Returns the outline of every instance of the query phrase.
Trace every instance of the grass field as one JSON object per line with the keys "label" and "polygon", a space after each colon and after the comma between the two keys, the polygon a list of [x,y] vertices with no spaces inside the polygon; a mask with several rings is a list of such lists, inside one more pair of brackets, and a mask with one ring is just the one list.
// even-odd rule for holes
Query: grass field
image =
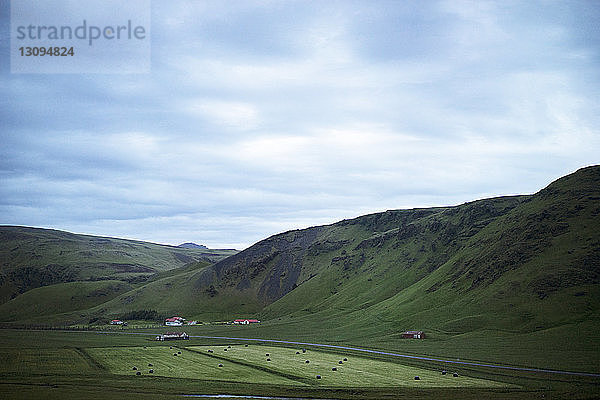
{"label": "grass field", "polygon": [[[440,374],[440,366],[431,363],[402,361],[383,356],[366,356],[353,352],[331,352],[308,347],[306,354],[298,347],[251,344],[247,347],[239,341],[193,338],[189,341],[159,342],[153,340],[153,336],[129,330],[129,334],[108,334],[93,332],[31,331],[2,329],[0,333],[0,399],[68,399],[75,398],[98,399],[138,399],[179,398],[185,394],[222,394],[314,398],[359,399],[538,399],[543,397],[557,399],[591,399],[600,397],[600,380],[593,378],[569,377],[551,377],[537,374],[497,373],[475,368],[459,368],[460,377]],[[414,376],[422,378],[415,382]],[[448,367],[449,373],[456,371]]]}
{"label": "grass field", "polygon": [[[135,375],[137,371],[146,376],[157,376],[192,379],[255,383],[279,385],[298,385],[299,383],[281,376],[258,369],[232,363],[223,364],[219,360],[184,349],[168,345],[146,347],[140,346],[130,347],[91,348],[84,350],[111,373],[122,375]],[[219,364],[224,366],[219,368]],[[148,371],[152,369],[152,374]]]}
{"label": "grass field", "polygon": [[[468,388],[473,387],[506,388],[510,385],[492,381],[460,376],[455,378],[451,371],[443,376],[440,371],[435,371],[401,364],[340,353],[331,353],[322,351],[258,345],[252,344],[247,347],[243,345],[228,346],[193,346],[188,349],[207,354],[209,349],[224,359],[241,362],[245,365],[266,369],[289,376],[296,376],[298,380],[315,385],[338,387],[439,387]],[[420,379],[414,380],[417,375]]]}
{"label": "grass field", "polygon": [[4,374],[19,375],[46,375],[56,373],[70,375],[75,374],[77,375],[90,373],[95,370],[86,360],[78,350],[67,348],[49,348],[42,349],[38,348],[36,349],[20,349],[16,351],[12,349],[2,349],[0,356],[0,369]]}

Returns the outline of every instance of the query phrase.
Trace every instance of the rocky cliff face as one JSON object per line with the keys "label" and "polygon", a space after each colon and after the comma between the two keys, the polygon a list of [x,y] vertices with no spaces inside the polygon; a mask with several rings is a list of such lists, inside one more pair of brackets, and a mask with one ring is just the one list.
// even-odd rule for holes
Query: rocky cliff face
{"label": "rocky cliff face", "polygon": [[262,304],[268,304],[280,298],[298,286],[304,259],[310,247],[324,228],[319,226],[300,231],[292,231],[271,237],[258,243],[243,251],[218,263],[202,272],[195,282],[195,287],[202,290],[214,291],[216,286],[221,289],[232,288],[240,292],[251,291],[259,298]]}

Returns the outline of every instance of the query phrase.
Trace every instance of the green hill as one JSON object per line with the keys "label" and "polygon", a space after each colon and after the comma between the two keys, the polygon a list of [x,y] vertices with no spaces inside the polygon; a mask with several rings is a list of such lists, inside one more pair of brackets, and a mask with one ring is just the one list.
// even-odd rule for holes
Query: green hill
{"label": "green hill", "polygon": [[170,270],[198,261],[215,262],[237,252],[233,250],[189,249],[138,241],[76,234],[54,230],[13,226],[0,226],[0,304],[34,288],[68,282],[83,281],[119,280],[131,283],[136,283],[145,281],[158,272]]}
{"label": "green hill", "polygon": [[24,322],[31,318],[53,316],[80,310],[85,310],[107,301],[122,293],[132,290],[132,286],[126,282],[113,280],[105,280],[92,282],[71,282],[39,287],[28,291],[12,300],[0,305],[0,313],[5,321],[17,321]]}

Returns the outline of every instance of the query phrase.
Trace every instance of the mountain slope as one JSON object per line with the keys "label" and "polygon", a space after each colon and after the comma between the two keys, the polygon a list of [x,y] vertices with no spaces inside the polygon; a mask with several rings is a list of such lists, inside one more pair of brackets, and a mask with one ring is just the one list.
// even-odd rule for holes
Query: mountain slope
{"label": "mountain slope", "polygon": [[523,196],[483,200],[455,207],[389,211],[340,222],[332,225],[287,232],[267,239],[202,271],[195,284],[200,292],[213,287],[212,293],[225,292],[229,297],[233,293],[246,301],[253,298],[259,306],[257,312],[265,305],[264,317],[274,317],[296,312],[310,313],[339,304],[362,308],[386,299],[417,282],[445,263],[472,236],[489,223],[526,200]]}
{"label": "mountain slope", "polygon": [[3,322],[12,321],[23,321],[41,316],[45,318],[74,311],[84,310],[106,302],[119,295],[131,291],[133,286],[125,282],[114,280],[105,280],[92,282],[71,282],[39,287],[28,291],[5,303],[0,305],[0,313]]}
{"label": "mountain slope", "polygon": [[310,320],[321,321],[320,327],[342,336],[352,328],[354,335],[362,330],[365,336],[411,328],[425,328],[443,335],[489,328],[517,331],[533,331],[597,317],[600,261],[600,167],[587,167],[555,182],[535,195],[487,199],[454,207],[393,211],[365,216],[331,225],[287,232],[267,239],[202,271],[194,283],[198,293],[205,293],[207,304],[219,303],[218,299],[227,297],[228,308],[221,310],[224,315],[234,315],[236,304],[252,304],[263,319],[294,320],[299,326]]}
{"label": "mountain slope", "polygon": [[33,288],[67,282],[117,279],[132,283],[144,281],[150,276],[158,272],[180,267],[188,263],[202,260],[215,262],[237,252],[233,250],[188,249],[139,241],[74,234],[56,230],[11,226],[0,226],[0,304]]}

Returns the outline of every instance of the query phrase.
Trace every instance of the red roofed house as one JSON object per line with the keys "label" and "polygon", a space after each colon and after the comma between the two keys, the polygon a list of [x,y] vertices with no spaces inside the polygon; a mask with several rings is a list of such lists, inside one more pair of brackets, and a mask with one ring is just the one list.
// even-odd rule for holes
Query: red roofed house
{"label": "red roofed house", "polygon": [[256,323],[260,323],[260,321],[256,319],[237,319],[232,322],[235,324],[245,324]]}
{"label": "red roofed house", "polygon": [[120,320],[113,320],[109,323],[112,325],[121,325],[124,323]]}

